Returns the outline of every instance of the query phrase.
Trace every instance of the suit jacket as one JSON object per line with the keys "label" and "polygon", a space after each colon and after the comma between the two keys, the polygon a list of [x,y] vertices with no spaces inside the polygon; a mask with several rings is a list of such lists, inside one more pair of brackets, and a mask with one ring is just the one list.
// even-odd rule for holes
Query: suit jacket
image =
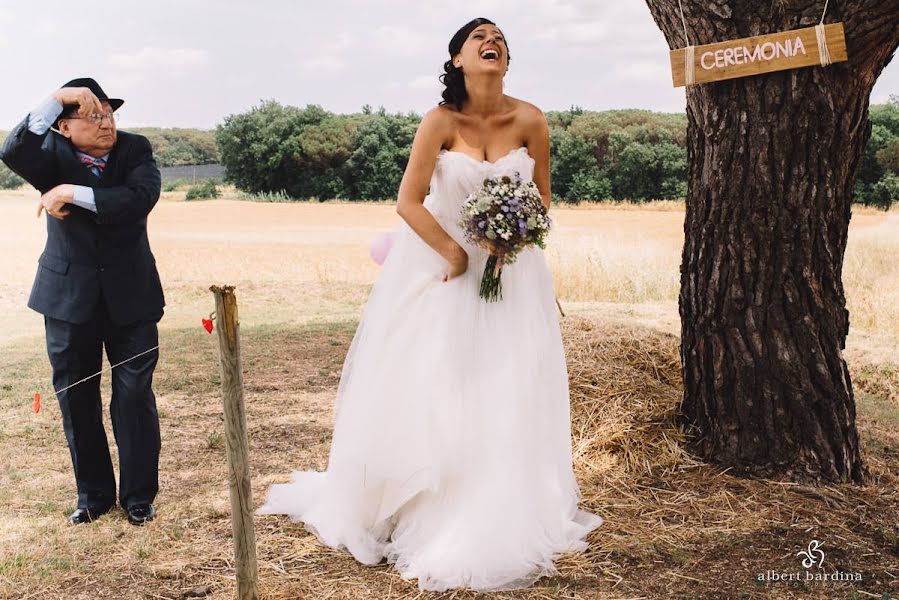
{"label": "suit jacket", "polygon": [[114,323],[124,325],[145,320],[159,321],[165,304],[161,283],[147,237],[147,216],[159,199],[161,179],[149,141],[143,136],[120,131],[102,174],[98,177],[79,161],[70,140],[50,130],[41,136],[29,131],[27,117],[10,132],[0,152],[0,157],[7,166],[43,193],[62,183],[82,185],[93,188],[97,213],[69,204],[70,214],[61,220],[48,216],[46,246],[38,261],[39,265],[28,303],[29,307],[47,316],[74,323],[82,323],[90,319],[102,298]]}

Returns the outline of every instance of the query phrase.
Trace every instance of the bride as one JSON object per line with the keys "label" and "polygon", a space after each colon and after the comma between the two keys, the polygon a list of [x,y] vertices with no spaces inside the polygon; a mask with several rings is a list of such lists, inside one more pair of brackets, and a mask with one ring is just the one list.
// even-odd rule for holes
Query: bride
{"label": "bride", "polygon": [[548,124],[539,108],[503,94],[503,79],[509,64],[508,46],[501,31],[490,21],[479,17],[462,27],[449,42],[450,59],[445,64],[443,102],[425,115],[416,134],[398,195],[397,210],[404,222],[373,286],[344,363],[335,401],[334,429],[327,471],[295,471],[290,483],[273,485],[261,513],[289,514],[330,547],[348,550],[362,564],[393,563],[404,578],[416,578],[422,591],[465,587],[477,590],[514,589],[529,586],[542,576],[557,574],[553,562],[561,553],[586,549],[585,536],[604,520],[577,507],[580,493],[572,468],[568,379],[551,275],[541,248],[532,246],[521,252],[516,262],[503,268],[503,300],[490,303],[479,298],[479,283],[488,253],[467,242],[458,224],[464,199],[489,176],[515,173],[537,184],[546,207],[550,206]]}

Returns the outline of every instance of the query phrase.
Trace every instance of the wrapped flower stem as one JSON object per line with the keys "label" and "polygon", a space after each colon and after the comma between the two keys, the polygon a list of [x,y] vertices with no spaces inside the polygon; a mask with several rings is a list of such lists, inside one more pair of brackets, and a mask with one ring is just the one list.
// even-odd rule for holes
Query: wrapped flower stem
{"label": "wrapped flower stem", "polygon": [[490,303],[498,300],[502,300],[501,274],[504,261],[504,257],[491,254],[488,258],[485,267],[481,280],[479,296]]}

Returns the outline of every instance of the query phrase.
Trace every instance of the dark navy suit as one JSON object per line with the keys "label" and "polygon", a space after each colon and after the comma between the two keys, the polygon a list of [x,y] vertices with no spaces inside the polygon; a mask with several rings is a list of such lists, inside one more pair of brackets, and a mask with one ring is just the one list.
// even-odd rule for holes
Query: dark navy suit
{"label": "dark navy suit", "polygon": [[[121,131],[99,177],[78,161],[70,140],[52,131],[39,135],[29,130],[28,116],[9,133],[0,153],[3,163],[43,193],[64,182],[92,188],[97,212],[67,204],[70,214],[61,220],[47,216],[47,243],[41,255],[28,306],[45,316],[46,340],[56,391],[102,370],[103,347],[112,365],[158,345],[157,324],[163,314],[164,296],[147,235],[147,217],[159,198],[161,179],[147,138]],[[151,381],[159,353],[154,351],[112,369],[111,419],[119,453],[119,503],[124,507],[152,503],[158,490],[159,423]],[[99,376],[58,394],[66,438],[70,449],[78,490],[78,508],[99,509],[116,503],[115,479],[102,418]]]}

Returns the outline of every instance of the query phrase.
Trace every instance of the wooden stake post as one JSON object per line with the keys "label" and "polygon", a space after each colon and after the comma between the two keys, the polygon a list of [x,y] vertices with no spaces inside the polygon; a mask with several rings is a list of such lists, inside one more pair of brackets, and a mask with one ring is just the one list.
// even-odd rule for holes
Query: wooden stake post
{"label": "wooden stake post", "polygon": [[225,443],[229,475],[235,562],[236,566],[238,600],[257,600],[257,563],[248,456],[248,443],[244,405],[237,302],[233,286],[211,286],[215,297],[217,330],[220,350],[221,378],[224,409]]}

